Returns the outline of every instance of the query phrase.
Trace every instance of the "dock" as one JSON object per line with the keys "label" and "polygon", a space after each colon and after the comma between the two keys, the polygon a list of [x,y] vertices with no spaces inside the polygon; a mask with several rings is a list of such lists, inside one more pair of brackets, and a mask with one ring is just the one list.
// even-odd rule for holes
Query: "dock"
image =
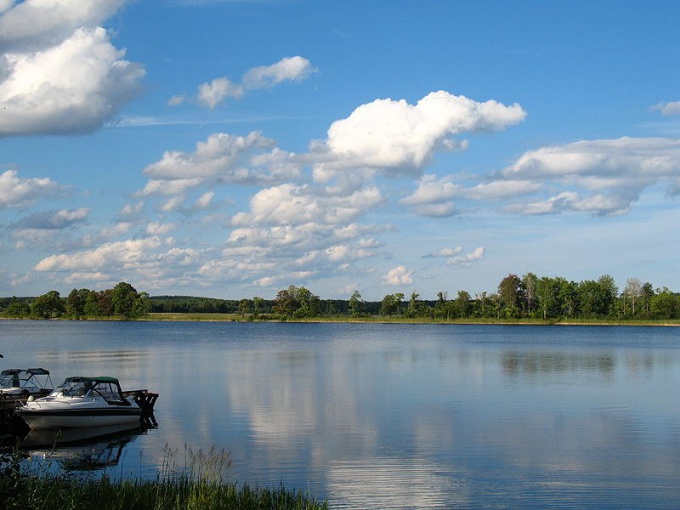
{"label": "dock", "polygon": [[156,427],[157,423],[154,414],[154,407],[159,395],[158,393],[150,392],[146,389],[134,390],[122,391],[123,396],[127,398],[132,395],[134,400],[141,410],[141,414],[140,421],[143,426],[150,427]]}

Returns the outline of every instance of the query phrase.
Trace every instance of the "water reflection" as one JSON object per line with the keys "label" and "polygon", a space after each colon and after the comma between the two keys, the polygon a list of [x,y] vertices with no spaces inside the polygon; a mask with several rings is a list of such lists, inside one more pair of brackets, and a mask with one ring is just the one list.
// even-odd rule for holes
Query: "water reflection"
{"label": "water reflection", "polygon": [[62,470],[69,471],[82,471],[95,472],[109,469],[118,465],[124,454],[126,447],[146,431],[139,426],[132,428],[128,425],[121,426],[78,428],[59,431],[31,431],[19,444],[20,449],[30,457],[57,463]]}
{"label": "water reflection", "polygon": [[515,352],[505,352],[502,357],[502,364],[504,373],[510,376],[521,374],[529,375],[555,373],[572,373],[593,372],[602,375],[611,374],[615,368],[615,358],[609,354],[583,354],[559,352]]}

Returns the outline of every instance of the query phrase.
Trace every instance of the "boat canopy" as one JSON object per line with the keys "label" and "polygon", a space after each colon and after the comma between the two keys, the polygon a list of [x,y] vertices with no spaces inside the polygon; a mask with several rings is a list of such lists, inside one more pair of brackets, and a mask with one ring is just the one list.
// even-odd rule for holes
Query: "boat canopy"
{"label": "boat canopy", "polygon": [[70,397],[81,396],[98,395],[109,401],[124,401],[119,382],[117,378],[100,376],[94,377],[88,377],[77,376],[67,378],[61,386],[54,391]]}
{"label": "boat canopy", "polygon": [[50,376],[50,372],[42,368],[37,368],[19,369],[16,368],[12,369],[7,369],[0,372],[0,389],[7,390],[19,388],[24,388],[31,392],[38,392],[38,390],[47,389],[51,390],[53,386]]}
{"label": "boat canopy", "polygon": [[89,381],[93,383],[97,382],[112,383],[120,385],[118,379],[113,377],[103,376],[86,377],[82,376],[73,376],[75,377],[70,377],[65,380],[65,382],[78,381]]}
{"label": "boat canopy", "polygon": [[51,373],[47,370],[42,368],[38,368],[18,369],[7,369],[0,372],[0,377],[8,375],[18,375],[24,372],[30,376],[35,375],[48,375]]}

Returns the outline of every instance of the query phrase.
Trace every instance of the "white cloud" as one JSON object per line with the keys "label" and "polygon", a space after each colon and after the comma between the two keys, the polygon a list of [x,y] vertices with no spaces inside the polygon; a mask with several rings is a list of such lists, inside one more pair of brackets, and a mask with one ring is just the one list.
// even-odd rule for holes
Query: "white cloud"
{"label": "white cloud", "polygon": [[663,138],[624,138],[610,140],[581,141],[561,146],[546,147],[525,153],[512,165],[502,172],[501,177],[513,181],[546,182],[552,189],[564,188],[545,201],[528,204],[513,204],[507,210],[532,214],[542,214],[562,212],[566,210],[588,212],[599,215],[622,213],[629,209],[645,188],[666,183],[668,195],[675,196],[680,168],[680,140]]}
{"label": "white cloud", "polygon": [[199,85],[197,99],[200,104],[209,108],[213,109],[227,98],[240,98],[243,94],[243,88],[223,77],[214,79],[210,82]]}
{"label": "white cloud", "polygon": [[130,0],[81,0],[75,1],[51,0],[28,0],[18,3],[7,0],[0,7],[0,46],[14,52],[17,48],[26,49],[43,48],[53,46],[68,38],[80,27],[93,27],[98,25],[114,14],[122,6]]}
{"label": "white cloud", "polygon": [[[212,110],[226,100],[231,98],[236,99],[241,98],[247,91],[271,88],[286,81],[301,81],[307,78],[314,70],[309,60],[299,56],[285,58],[274,64],[267,66],[260,66],[252,68],[245,73],[241,83],[236,83],[226,77],[219,77],[199,85],[196,99],[199,104]],[[167,102],[171,106],[176,106],[184,103],[186,95],[175,95]]]}
{"label": "white cloud", "polygon": [[652,107],[653,110],[657,110],[664,116],[671,116],[680,115],[680,101],[676,101],[672,102],[663,102],[656,105]]}
{"label": "white cloud", "polygon": [[147,225],[146,230],[147,234],[154,236],[163,236],[167,234],[175,228],[175,225],[168,223],[152,222]]}
{"label": "white cloud", "polygon": [[307,78],[314,70],[309,60],[299,56],[284,58],[275,64],[268,66],[261,66],[250,69],[244,76],[243,81],[243,87],[246,89],[255,89],[270,88],[285,81],[301,81]]}
{"label": "white cloud", "polygon": [[376,256],[381,245],[373,236],[383,228],[356,224],[344,225],[335,227],[324,224],[310,222],[305,224],[264,227],[245,227],[233,229],[219,257],[207,262],[200,268],[199,273],[221,281],[246,281],[258,286],[269,286],[286,279],[290,283],[291,275],[306,274],[308,278],[318,275],[328,277],[345,271],[356,262]]}
{"label": "white cloud", "polygon": [[509,206],[505,209],[509,212],[531,215],[535,215],[554,214],[564,212],[584,212],[591,213],[595,215],[614,214],[620,214],[625,212],[631,207],[631,200],[627,197],[622,197],[614,195],[607,195],[599,193],[590,195],[582,198],[578,193],[565,191],[551,197],[544,201],[534,202],[526,204],[514,205]]}
{"label": "white cloud", "polygon": [[250,203],[250,213],[241,213],[235,216],[232,223],[237,226],[266,223],[276,225],[283,225],[316,222],[335,225],[350,222],[366,211],[379,206],[384,202],[384,198],[378,188],[373,186],[364,188],[347,195],[324,195],[319,191],[305,185],[284,184],[261,190],[252,197]]}
{"label": "white cloud", "polygon": [[[245,136],[237,136],[221,133],[211,135],[204,141],[196,143],[196,150],[192,153],[177,151],[166,151],[160,160],[146,167],[143,171],[150,179],[142,190],[138,192],[139,196],[163,196],[170,197],[163,206],[164,210],[176,210],[181,209],[186,212],[203,209],[215,201],[217,196],[216,187],[234,184],[253,185],[267,185],[297,179],[301,173],[301,165],[296,155],[277,148],[274,141],[263,136],[258,132],[252,132]],[[210,191],[201,193],[189,207],[183,207],[188,191],[201,187],[210,186]]]}
{"label": "white cloud", "polygon": [[449,258],[458,255],[464,249],[460,246],[453,248],[443,248],[435,252],[426,255],[422,258],[446,257]]}
{"label": "white cloud", "polygon": [[0,210],[11,207],[26,207],[32,205],[38,200],[44,198],[52,198],[64,193],[66,188],[48,178],[20,178],[17,171],[13,170],[8,170],[0,175]]}
{"label": "white cloud", "polygon": [[447,265],[451,265],[455,266],[460,265],[468,265],[474,262],[482,260],[484,258],[486,250],[482,247],[477,247],[471,252],[467,254],[454,256],[447,261]]}
{"label": "white cloud", "polygon": [[364,167],[378,169],[388,169],[416,173],[433,158],[435,151],[466,147],[451,137],[464,133],[483,131],[497,131],[522,121],[527,113],[517,104],[506,106],[495,101],[477,102],[462,96],[456,96],[444,91],[429,93],[415,105],[410,105],[404,100],[381,99],[358,107],[348,118],[334,122],[329,129],[327,140],[323,143],[315,143],[312,148],[320,160],[315,169],[316,178],[324,182],[332,177],[335,170]]}
{"label": "white cloud", "polygon": [[213,200],[215,193],[213,192],[206,192],[197,199],[195,203],[195,207],[202,209],[209,207]]}
{"label": "white cloud", "polygon": [[15,224],[13,228],[20,230],[32,229],[33,230],[59,230],[69,228],[86,220],[90,212],[90,208],[80,208],[76,210],[70,210],[64,209],[55,211],[36,213],[24,218]]}
{"label": "white cloud", "polygon": [[417,189],[409,196],[401,200],[401,203],[409,205],[417,205],[435,203],[447,201],[455,196],[459,191],[461,186],[452,182],[452,176],[448,176],[439,178],[435,175],[428,174],[423,176],[419,181]]}
{"label": "white cloud", "polygon": [[[298,175],[299,169],[292,165],[286,166],[288,173],[280,171],[285,166],[284,159],[290,159],[292,155],[275,149],[275,142],[258,132],[252,132],[245,136],[237,136],[221,133],[211,135],[203,142],[197,142],[195,152],[191,153],[176,151],[165,152],[161,160],[144,168],[144,174],[159,181],[197,179],[196,184],[204,180],[217,178],[222,182],[253,184],[257,182],[270,182],[274,179],[266,167],[262,169],[260,165],[265,165],[270,161],[276,161],[274,174],[281,178],[290,178]],[[263,152],[267,150],[274,150],[270,155]]]}
{"label": "white cloud", "polygon": [[68,2],[53,0],[27,0],[4,12],[0,17],[0,46],[5,50],[0,59],[4,71],[0,76],[0,103],[3,109],[0,118],[0,137],[21,135],[78,133],[98,129],[115,114],[140,91],[140,81],[144,74],[143,68],[124,59],[125,52],[117,49],[111,44],[107,30],[96,25],[115,12],[125,2],[112,0]]}
{"label": "white cloud", "polygon": [[108,243],[94,249],[68,254],[53,255],[43,259],[35,266],[35,271],[67,271],[71,270],[86,271],[103,271],[110,272],[113,268],[129,267],[139,267],[144,261],[148,261],[149,257],[148,252],[158,249],[163,243],[159,237],[152,237],[144,239],[137,239]]}
{"label": "white cloud", "polygon": [[391,269],[383,276],[383,281],[387,284],[392,286],[409,285],[413,283],[413,276],[414,272],[409,270],[405,266],[401,265]]}

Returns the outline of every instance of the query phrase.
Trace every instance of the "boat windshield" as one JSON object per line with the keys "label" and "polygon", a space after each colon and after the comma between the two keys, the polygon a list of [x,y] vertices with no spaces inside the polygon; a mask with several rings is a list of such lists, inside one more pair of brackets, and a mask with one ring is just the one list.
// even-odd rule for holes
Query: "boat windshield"
{"label": "boat windshield", "polygon": [[77,379],[67,379],[60,387],[55,390],[54,394],[63,394],[63,396],[75,397],[84,396],[100,396],[107,400],[123,400],[118,384],[111,381],[105,381],[82,378]]}
{"label": "boat windshield", "polygon": [[78,396],[85,396],[91,388],[91,382],[86,380],[69,380],[67,379],[60,387],[55,390],[55,393],[60,393],[65,396],[69,396],[73,397]]}

